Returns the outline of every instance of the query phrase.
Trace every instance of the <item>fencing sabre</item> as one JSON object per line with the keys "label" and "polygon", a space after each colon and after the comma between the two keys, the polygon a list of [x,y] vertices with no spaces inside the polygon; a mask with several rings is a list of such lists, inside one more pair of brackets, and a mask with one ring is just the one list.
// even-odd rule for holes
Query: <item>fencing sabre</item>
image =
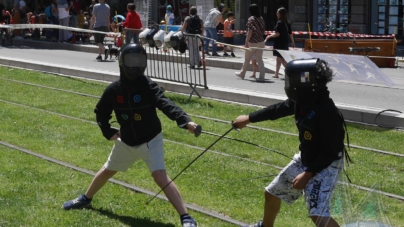
{"label": "fencing sabre", "polygon": [[[168,183],[155,195],[148,201],[146,202],[146,206],[147,205],[155,198],[166,188],[176,179],[189,167],[198,159],[207,151],[230,132],[234,129],[235,129],[233,125],[231,128],[215,141],[202,152],[193,160],[182,170]],[[202,131],[202,127],[197,127],[195,130],[195,135],[196,137],[198,132],[198,136],[200,135]],[[198,126],[200,126],[199,124]]]}

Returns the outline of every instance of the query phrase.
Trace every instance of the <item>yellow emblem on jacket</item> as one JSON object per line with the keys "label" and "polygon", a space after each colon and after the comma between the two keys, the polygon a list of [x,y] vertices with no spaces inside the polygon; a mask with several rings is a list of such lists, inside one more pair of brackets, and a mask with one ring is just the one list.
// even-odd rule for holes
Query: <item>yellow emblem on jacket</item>
{"label": "yellow emblem on jacket", "polygon": [[306,131],[304,133],[304,139],[307,140],[311,140],[312,138],[312,134],[311,136],[310,132]]}
{"label": "yellow emblem on jacket", "polygon": [[140,121],[141,119],[141,115],[137,114],[135,114],[134,118],[136,121]]}

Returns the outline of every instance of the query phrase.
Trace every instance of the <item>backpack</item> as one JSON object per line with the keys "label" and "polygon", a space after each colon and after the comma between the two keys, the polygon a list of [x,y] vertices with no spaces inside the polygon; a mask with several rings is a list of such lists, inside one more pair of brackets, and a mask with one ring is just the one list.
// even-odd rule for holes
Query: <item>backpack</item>
{"label": "backpack", "polygon": [[48,18],[51,18],[52,16],[52,14],[51,5],[47,6],[45,9],[45,13]]}
{"label": "backpack", "polygon": [[198,15],[193,15],[195,16],[189,16],[191,17],[188,23],[186,31],[191,34],[201,34],[202,30],[201,21]]}

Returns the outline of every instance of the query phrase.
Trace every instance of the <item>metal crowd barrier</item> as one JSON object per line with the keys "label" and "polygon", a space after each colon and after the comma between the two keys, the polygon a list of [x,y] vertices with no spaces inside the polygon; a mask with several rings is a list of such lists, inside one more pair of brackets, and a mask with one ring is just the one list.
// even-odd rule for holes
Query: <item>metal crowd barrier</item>
{"label": "metal crowd barrier", "polygon": [[[197,92],[196,88],[201,87],[208,90],[206,74],[206,67],[204,62],[205,56],[203,45],[203,38],[193,35],[184,34],[187,41],[187,49],[184,54],[172,48],[165,49],[161,48],[151,47],[148,45],[143,45],[148,55],[147,69],[146,71],[147,75],[153,78],[175,82],[189,85],[192,90],[191,91],[188,101],[189,101],[194,93],[201,98],[202,96]],[[190,44],[195,43],[197,46],[197,52],[200,60],[195,63],[195,67],[191,68]]]}

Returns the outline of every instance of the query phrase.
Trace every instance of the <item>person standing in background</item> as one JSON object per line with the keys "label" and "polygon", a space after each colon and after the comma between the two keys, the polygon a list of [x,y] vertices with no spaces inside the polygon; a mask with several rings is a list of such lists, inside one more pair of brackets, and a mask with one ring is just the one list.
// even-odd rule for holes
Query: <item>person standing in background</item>
{"label": "person standing in background", "polygon": [[286,62],[281,55],[281,54],[274,50],[289,50],[289,36],[290,38],[292,43],[292,47],[295,48],[295,45],[293,36],[290,22],[289,22],[287,14],[287,10],[285,8],[281,7],[282,8],[279,8],[277,12],[277,16],[278,20],[274,30],[276,34],[269,35],[266,37],[265,42],[270,38],[274,38],[273,52],[273,56],[276,56],[276,69],[275,74],[272,78],[279,78],[279,72],[281,64],[285,67],[286,66]]}
{"label": "person standing in background", "polygon": [[[263,19],[260,15],[260,11],[257,4],[250,4],[249,11],[251,15],[248,19],[247,25],[246,27],[248,28],[247,35],[245,42],[245,48],[264,48],[265,46],[264,38],[265,32],[265,23]],[[238,78],[244,79],[247,69],[247,68],[250,63],[252,56],[255,55],[256,60],[258,64],[260,74],[258,79],[257,77],[257,82],[265,82],[265,68],[263,60],[263,49],[253,49],[251,50],[245,50],[245,59],[241,71],[235,73]]]}
{"label": "person standing in background", "polygon": [[[66,0],[57,0],[57,4],[59,15],[59,25],[68,27],[69,25],[69,14],[70,10],[73,6],[73,2],[68,3],[68,1]],[[69,34],[68,30],[62,29],[60,29],[59,32],[59,41],[62,42],[67,42],[68,38],[69,38]]]}
{"label": "person standing in background", "polygon": [[[108,32],[110,27],[110,9],[109,5],[105,3],[105,0],[99,0],[98,4],[94,5],[93,10],[92,16],[89,29],[91,30],[94,29],[95,31]],[[108,52],[105,48],[103,44],[105,38],[105,34],[98,33],[94,33],[94,40],[96,45],[98,45],[99,49],[99,54],[96,59],[97,61],[101,61],[102,59],[101,54],[105,52],[105,60],[107,57]]]}
{"label": "person standing in background", "polygon": [[138,31],[130,30],[126,30],[125,44],[129,44],[133,38],[134,43],[139,43],[139,36],[140,30],[142,27],[142,23],[140,17],[140,15],[135,11],[137,6],[133,3],[128,3],[127,8],[128,12],[126,16],[126,20],[123,22],[118,23],[118,26],[122,25],[126,28],[131,29],[138,29]]}
{"label": "person standing in background", "polygon": [[[197,14],[197,10],[196,6],[192,6],[190,9],[190,16],[187,16],[184,21],[181,31],[182,32],[186,31],[187,33],[197,35],[203,35],[204,31],[203,21]],[[190,58],[190,68],[195,69],[196,64],[198,68],[202,66],[201,58],[199,50],[199,40],[200,39],[195,36],[187,36],[188,42],[188,46]]]}
{"label": "person standing in background", "polygon": [[[216,8],[211,9],[205,20],[204,26],[205,28],[206,33],[206,37],[210,39],[205,39],[205,54],[210,55],[208,49],[209,51],[209,44],[212,40],[217,41],[218,37],[216,28],[219,23],[224,23],[224,19],[223,19],[222,15],[226,10],[226,6],[222,3]],[[217,52],[217,45],[214,41],[212,47],[212,56],[220,56]]]}
{"label": "person standing in background", "polygon": [[[235,23],[234,14],[233,12],[228,12],[227,17],[227,18],[224,23],[224,36],[223,34],[224,39],[224,43],[231,45],[235,44],[234,43],[234,36],[233,32],[231,28],[234,23]],[[224,52],[223,56],[229,56],[227,53],[227,46],[224,46]],[[231,46],[230,48],[231,50],[231,56],[234,57],[235,57],[234,52],[233,54],[234,49],[235,48]]]}
{"label": "person standing in background", "polygon": [[173,25],[175,20],[174,13],[172,11],[172,7],[171,5],[167,5],[166,10],[165,19],[166,25]]}

